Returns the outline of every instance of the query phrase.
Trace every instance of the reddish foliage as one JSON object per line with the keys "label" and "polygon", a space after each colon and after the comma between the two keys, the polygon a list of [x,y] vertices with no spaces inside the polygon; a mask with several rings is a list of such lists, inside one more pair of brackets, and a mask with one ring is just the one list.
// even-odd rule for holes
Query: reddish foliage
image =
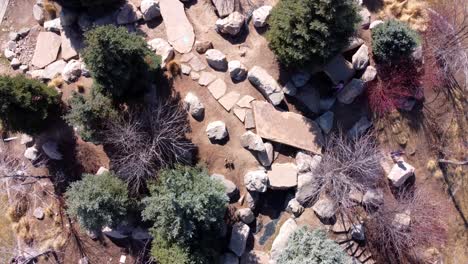
{"label": "reddish foliage", "polygon": [[393,65],[380,65],[378,68],[378,78],[372,82],[367,84],[367,95],[370,106],[373,112],[379,115],[385,114],[395,109],[401,105],[403,101],[409,98],[415,98],[420,100],[423,96],[421,92],[421,72],[418,72],[417,68],[414,63],[405,61],[392,66]]}

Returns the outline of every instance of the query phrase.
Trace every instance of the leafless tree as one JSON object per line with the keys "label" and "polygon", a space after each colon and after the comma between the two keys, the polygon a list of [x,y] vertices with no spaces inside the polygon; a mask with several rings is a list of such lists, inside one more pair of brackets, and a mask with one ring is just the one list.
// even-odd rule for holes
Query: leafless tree
{"label": "leafless tree", "polygon": [[186,138],[186,134],[190,131],[187,115],[182,106],[175,100],[169,100],[165,102],[159,102],[153,105],[147,107],[141,111],[132,111],[126,116],[110,124],[108,129],[105,133],[105,142],[111,149],[110,157],[113,170],[121,177],[126,180],[132,191],[138,192],[148,179],[152,178],[158,169],[172,165],[175,163],[191,163],[191,154],[194,149],[194,145]]}
{"label": "leafless tree", "polygon": [[[404,260],[411,260],[416,261],[417,257],[415,249],[423,247],[433,246],[437,246],[443,243],[446,239],[447,226],[442,218],[446,212],[446,208],[441,199],[437,199],[427,186],[422,186],[414,191],[402,190],[399,194],[399,199],[386,199],[382,207],[377,211],[370,215],[365,223],[367,240],[372,249],[388,263],[400,263]],[[398,220],[398,216],[403,217],[408,217],[409,223],[404,224]]]}
{"label": "leafless tree", "polygon": [[326,195],[332,199],[336,204],[338,208],[348,208],[352,207],[353,203],[349,196],[352,190],[363,192],[369,188],[376,185],[381,181],[383,173],[380,163],[382,157],[380,152],[372,135],[368,133],[360,137],[349,139],[341,133],[330,136],[326,144],[325,151],[320,164],[314,173],[315,177],[314,183],[316,186],[310,194],[311,199],[317,198],[321,195]]}

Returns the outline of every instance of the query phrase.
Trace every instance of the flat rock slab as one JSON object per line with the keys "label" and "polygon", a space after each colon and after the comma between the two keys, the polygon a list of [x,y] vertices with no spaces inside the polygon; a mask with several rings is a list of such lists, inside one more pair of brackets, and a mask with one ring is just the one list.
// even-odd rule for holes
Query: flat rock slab
{"label": "flat rock slab", "polygon": [[309,151],[315,154],[321,154],[321,150],[324,142],[323,136],[320,127],[313,121],[299,114],[288,112],[281,112],[277,110],[270,104],[266,102],[255,101],[252,102],[253,112],[257,134],[264,138],[280,143],[292,146],[301,149]]}
{"label": "flat rock slab", "polygon": [[246,109],[241,108],[237,107],[236,106],[233,110],[233,112],[238,119],[242,122],[244,122],[246,114]]}
{"label": "flat rock slab", "polygon": [[299,91],[296,95],[296,99],[310,111],[317,114],[320,112],[320,96],[319,92],[317,88],[309,84],[299,89]]}
{"label": "flat rock slab", "polygon": [[204,86],[206,86],[212,82],[216,79],[216,76],[213,74],[209,72],[202,72],[198,80],[199,85]]}
{"label": "flat rock slab", "polygon": [[195,40],[195,36],[194,32],[193,27],[187,17],[185,11],[183,3],[179,1],[169,0],[160,0],[159,3],[161,13],[166,28],[166,32],[168,39],[169,43],[180,53],[186,53],[190,52],[193,46]]}
{"label": "flat rock slab", "polygon": [[215,99],[217,100],[223,96],[226,93],[227,87],[224,81],[220,79],[217,79],[217,80],[211,83],[208,87],[208,89]]}
{"label": "flat rock slab", "polygon": [[339,55],[334,58],[325,66],[324,71],[331,80],[335,85],[339,83],[340,81],[344,81],[344,83],[346,83],[354,76],[355,72],[352,63],[351,63],[345,59],[342,55]]}
{"label": "flat rock slab", "polygon": [[244,108],[252,108],[251,106],[251,102],[255,100],[255,98],[249,95],[246,95],[242,97],[237,103],[238,106]]}
{"label": "flat rock slab", "polygon": [[60,49],[61,43],[61,37],[55,33],[51,32],[40,32],[38,36],[35,51],[32,60],[33,65],[39,68],[43,68],[56,60]]}
{"label": "flat rock slab", "polygon": [[232,91],[220,98],[218,102],[228,111],[230,111],[232,108],[240,98],[240,94],[238,92]]}
{"label": "flat rock slab", "polygon": [[59,60],[57,61],[56,61],[46,67],[43,72],[42,79],[46,79],[49,80],[54,78],[58,75],[62,73],[63,70],[67,64],[64,60]]}
{"label": "flat rock slab", "polygon": [[218,0],[212,0],[213,3],[217,11],[219,16],[222,17],[228,16],[230,14],[234,12],[235,8],[235,6],[234,1]]}
{"label": "flat rock slab", "polygon": [[271,170],[267,172],[268,177],[269,181],[269,188],[276,190],[283,190],[295,187],[297,186],[298,171],[296,165],[292,163],[285,163],[281,164],[279,163],[275,163],[271,166]]}
{"label": "flat rock slab", "polygon": [[203,63],[201,59],[200,59],[196,56],[192,57],[188,63],[193,70],[197,72],[199,72],[207,68],[207,65]]}
{"label": "flat rock slab", "polygon": [[77,57],[78,55],[78,48],[79,50],[81,44],[81,40],[78,38],[80,37],[75,34],[75,32],[68,32],[64,31],[61,35],[61,57],[66,61]]}

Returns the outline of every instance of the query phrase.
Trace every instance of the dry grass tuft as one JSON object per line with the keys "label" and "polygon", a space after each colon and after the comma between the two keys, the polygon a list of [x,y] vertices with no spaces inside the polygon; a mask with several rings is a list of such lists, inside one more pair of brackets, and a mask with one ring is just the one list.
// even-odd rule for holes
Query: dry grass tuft
{"label": "dry grass tuft", "polygon": [[61,77],[57,77],[53,79],[48,83],[48,87],[53,88],[55,87],[60,88],[62,86],[64,82],[62,78]]}
{"label": "dry grass tuft", "polygon": [[8,207],[7,212],[7,216],[10,221],[10,222],[15,223],[19,222],[21,218],[25,215],[28,210],[29,206],[28,200],[25,198],[21,198],[16,201],[14,205]]}
{"label": "dry grass tuft", "polygon": [[380,14],[380,17],[387,18],[394,18],[404,22],[408,23],[411,28],[418,31],[422,32],[426,31],[429,18],[426,10],[427,8],[427,3],[420,0],[384,0],[384,7]]}
{"label": "dry grass tuft", "polygon": [[25,243],[29,245],[34,241],[34,237],[32,233],[30,220],[27,218],[21,218],[21,219],[18,223],[14,224],[13,225],[13,229],[19,238],[21,238],[24,242]]}
{"label": "dry grass tuft", "polygon": [[44,10],[46,11],[50,18],[56,18],[57,16],[58,11],[57,8],[54,3],[48,0],[44,0],[43,5]]}

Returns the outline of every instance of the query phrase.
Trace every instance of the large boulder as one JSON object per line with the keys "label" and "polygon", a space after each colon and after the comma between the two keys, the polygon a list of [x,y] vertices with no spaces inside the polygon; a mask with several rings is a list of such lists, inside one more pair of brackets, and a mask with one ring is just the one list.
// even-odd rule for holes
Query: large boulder
{"label": "large boulder", "polygon": [[246,224],[250,224],[251,223],[255,220],[255,216],[253,212],[250,208],[242,208],[237,210],[236,215],[238,216],[240,220]]}
{"label": "large boulder", "polygon": [[186,104],[186,109],[189,111],[193,118],[199,121],[203,119],[204,116],[205,108],[203,104],[198,97],[194,94],[190,92],[185,96],[184,100],[185,106]]}
{"label": "large boulder", "polygon": [[276,163],[271,166],[271,170],[266,174],[268,175],[269,187],[274,190],[283,190],[296,187],[297,185],[297,167],[292,163]]}
{"label": "large boulder", "polygon": [[288,202],[288,204],[286,210],[287,211],[291,213],[295,216],[297,217],[301,215],[303,213],[304,209],[304,207],[294,198]]}
{"label": "large boulder", "polygon": [[227,62],[225,54],[220,51],[216,49],[210,49],[205,53],[206,59],[209,65],[214,69],[219,71],[223,71],[227,70],[228,63]]}
{"label": "large boulder", "polygon": [[70,60],[66,65],[63,70],[62,73],[62,79],[68,83],[76,81],[81,75],[81,70],[82,66],[80,61],[76,60]]}
{"label": "large boulder", "polygon": [[414,167],[404,161],[400,161],[395,164],[394,164],[387,177],[390,181],[394,187],[401,187],[410,177],[414,175],[415,169]]}
{"label": "large boulder", "polygon": [[165,40],[161,38],[156,38],[149,41],[148,44],[149,45],[151,50],[153,50],[156,54],[161,56],[162,63],[161,67],[165,67],[166,63],[167,63],[174,58],[174,48]]}
{"label": "large boulder", "polygon": [[238,34],[241,30],[245,22],[245,16],[238,12],[234,12],[227,17],[223,19],[218,19],[216,22],[216,27],[218,31],[224,34],[228,34],[234,36]]}
{"label": "large boulder", "polygon": [[296,100],[300,102],[301,104],[307,108],[307,110],[317,114],[320,112],[320,94],[317,88],[310,84],[308,84],[303,87],[299,89],[295,96]]}
{"label": "large boulder", "polygon": [[333,127],[334,115],[334,113],[330,111],[328,111],[323,114],[316,120],[319,125],[324,133],[327,134],[330,132]]}
{"label": "large boulder", "polygon": [[249,80],[264,96],[268,98],[270,102],[274,105],[279,105],[282,101],[284,99],[284,95],[282,89],[275,79],[270,75],[268,74],[266,70],[258,66],[254,66],[253,68],[249,70],[248,75]]}
{"label": "large boulder", "polygon": [[271,247],[270,254],[270,264],[275,264],[282,252],[286,247],[288,243],[289,239],[289,238],[294,231],[298,228],[296,221],[294,219],[290,218],[282,225],[278,234],[274,240]]}
{"label": "large boulder", "polygon": [[42,149],[47,156],[51,159],[56,160],[61,160],[63,159],[63,155],[59,152],[57,142],[51,141],[47,141],[42,145]]}
{"label": "large boulder", "polygon": [[240,141],[242,146],[252,151],[265,151],[265,146],[261,137],[250,131],[248,131],[242,135]]}
{"label": "large boulder", "polygon": [[234,12],[235,8],[234,2],[233,1],[219,0],[211,0],[216,9],[218,13],[219,17],[223,17],[227,16],[233,12]]}
{"label": "large boulder", "polygon": [[336,207],[334,201],[329,198],[324,196],[325,197],[322,197],[314,204],[312,208],[317,216],[323,221],[326,222],[330,222],[330,220],[334,218],[336,210]]}
{"label": "large boulder", "polygon": [[264,142],[265,149],[266,150],[257,152],[257,158],[261,165],[265,167],[269,167],[273,163],[274,157],[274,149],[272,144],[268,142],[266,142],[265,144]]}
{"label": "large boulder", "polygon": [[298,175],[298,181],[297,188],[295,196],[296,200],[302,205],[306,205],[313,199],[314,199],[318,189],[320,187],[320,183],[313,172],[306,172],[308,173],[303,173]]}
{"label": "large boulder", "polygon": [[338,101],[345,104],[351,104],[357,96],[359,96],[364,90],[364,81],[363,81],[359,79],[352,79],[352,81],[345,86],[339,93],[337,96]]}
{"label": "large boulder", "polygon": [[260,27],[264,27],[267,23],[267,21],[270,15],[272,10],[272,6],[265,5],[267,6],[262,6],[253,11],[252,16],[253,23],[255,27],[259,28]]}
{"label": "large boulder", "polygon": [[213,141],[220,141],[225,139],[228,135],[228,132],[225,123],[221,121],[216,121],[209,123],[206,129],[206,132],[209,139]]}
{"label": "large boulder", "polygon": [[320,163],[322,159],[320,155],[316,155],[312,156],[305,153],[301,151],[299,151],[296,155],[295,160],[296,166],[298,170],[299,173],[310,172],[308,171],[313,171],[317,168]]}
{"label": "large boulder", "polygon": [[263,170],[257,170],[255,171],[250,171],[245,174],[244,179],[244,183],[247,190],[254,192],[266,192],[266,191],[268,187],[268,177],[265,171]]}
{"label": "large boulder", "polygon": [[140,9],[142,14],[145,21],[149,21],[153,19],[161,16],[159,4],[159,0],[144,0],[141,2]]}
{"label": "large boulder", "polygon": [[212,174],[210,178],[215,179],[221,182],[224,186],[227,194],[231,201],[239,194],[239,191],[236,185],[231,181],[225,178],[225,176],[220,174]]}
{"label": "large boulder", "polygon": [[228,70],[232,79],[236,81],[240,81],[244,80],[247,74],[247,69],[241,62],[237,60],[233,60],[228,63]]}
{"label": "large boulder", "polygon": [[369,57],[368,53],[369,53],[367,45],[363,44],[356,52],[352,57],[352,63],[355,70],[361,70],[365,69],[368,66],[369,62]]}
{"label": "large boulder", "polygon": [[44,79],[49,80],[54,78],[63,72],[63,71],[67,64],[64,60],[58,60],[49,65],[44,69],[43,74],[40,79]]}
{"label": "large boulder", "polygon": [[242,256],[245,250],[246,244],[249,234],[250,230],[249,226],[243,223],[237,222],[239,223],[234,224],[233,228],[232,229],[231,237],[229,245],[229,249],[233,252],[239,257]]}
{"label": "large boulder", "polygon": [[116,20],[118,25],[123,25],[127,24],[134,23],[141,19],[142,17],[141,13],[139,11],[136,6],[129,2],[126,2],[120,9],[117,15],[117,16]]}

